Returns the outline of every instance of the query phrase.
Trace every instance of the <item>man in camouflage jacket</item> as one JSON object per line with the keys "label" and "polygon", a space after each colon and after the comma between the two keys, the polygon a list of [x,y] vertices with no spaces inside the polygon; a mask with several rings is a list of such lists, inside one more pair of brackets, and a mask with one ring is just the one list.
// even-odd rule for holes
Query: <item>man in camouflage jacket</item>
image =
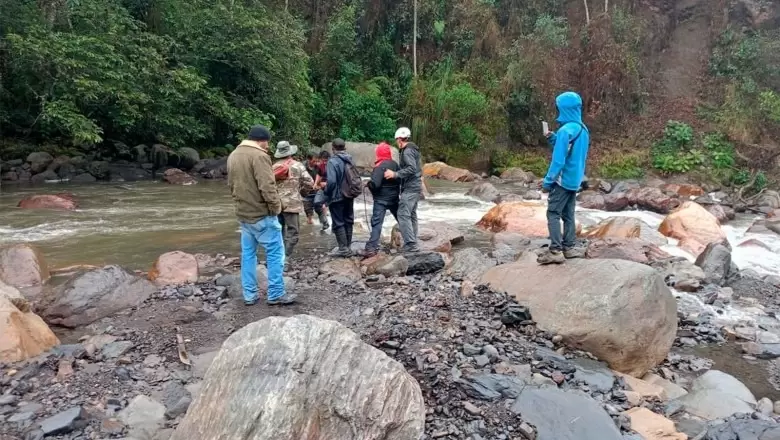
{"label": "man in camouflage jacket", "polygon": [[282,210],[279,219],[283,229],[283,236],[286,256],[290,256],[299,240],[300,214],[304,212],[303,200],[300,193],[302,188],[309,189],[313,188],[314,182],[304,164],[294,159],[294,155],[298,150],[297,146],[293,145],[286,141],[280,141],[277,146],[274,156],[276,160],[273,166],[278,192],[281,200]]}

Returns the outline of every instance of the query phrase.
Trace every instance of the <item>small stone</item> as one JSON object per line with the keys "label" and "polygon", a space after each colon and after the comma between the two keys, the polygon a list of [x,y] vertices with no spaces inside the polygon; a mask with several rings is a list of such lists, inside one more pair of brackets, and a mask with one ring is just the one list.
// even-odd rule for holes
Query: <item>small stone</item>
{"label": "small stone", "polygon": [[82,407],[74,407],[47,418],[40,422],[40,428],[46,436],[51,435],[57,435],[70,432],[79,427],[79,425],[84,424],[87,415]]}
{"label": "small stone", "polygon": [[117,358],[121,356],[131,349],[133,348],[133,343],[129,341],[118,341],[116,342],[108,343],[103,347],[102,352],[105,357],[109,359],[113,358]]}
{"label": "small stone", "polygon": [[120,435],[124,431],[125,427],[119,420],[112,418],[104,419],[101,423],[101,432],[105,434],[112,435]]}
{"label": "small stone", "polygon": [[536,432],[528,423],[524,422],[519,426],[519,430],[521,434],[525,439],[530,440],[535,440],[536,438]]}
{"label": "small stone", "polygon": [[563,341],[563,337],[560,335],[555,335],[554,337],[553,335],[552,341],[554,344],[558,344],[562,342]]}
{"label": "small stone", "polygon": [[68,378],[74,374],[73,363],[72,359],[61,359],[58,365],[57,380],[62,381]]}
{"label": "small stone", "polygon": [[775,414],[780,414],[780,401],[776,401],[775,403],[774,401],[773,409]]}
{"label": "small stone", "polygon": [[467,356],[474,356],[478,355],[482,353],[482,350],[478,347],[474,346],[470,344],[464,344],[463,347],[463,353]]}
{"label": "small stone", "polygon": [[557,370],[552,373],[552,377],[551,377],[554,382],[559,385],[561,384],[565,381],[565,377],[563,373]]}
{"label": "small stone", "polygon": [[160,356],[153,354],[151,354],[144,359],[143,364],[148,367],[154,367],[158,365],[162,362],[162,358]]}
{"label": "small stone", "polygon": [[470,402],[466,401],[467,402],[463,402],[463,407],[465,411],[473,415],[477,415],[481,414],[482,410],[478,407]]}
{"label": "small stone", "polygon": [[642,401],[642,398],[640,394],[636,392],[632,391],[624,391],[625,396],[627,401],[631,406],[635,407],[640,405]]}
{"label": "small stone", "polygon": [[497,360],[499,356],[499,353],[497,349],[492,345],[485,345],[482,349],[482,353],[487,356],[490,361],[492,362]]}
{"label": "small stone", "polygon": [[756,411],[767,416],[771,415],[774,409],[773,401],[765,397],[758,401],[756,407]]}
{"label": "small stone", "polygon": [[34,416],[34,412],[28,411],[24,411],[26,412],[19,412],[13,415],[7,419],[7,422],[12,423],[23,422],[29,420]]}
{"label": "small stone", "polygon": [[16,403],[19,399],[19,397],[15,395],[7,394],[5,395],[1,395],[0,398],[0,406],[6,405],[10,405]]}
{"label": "small stone", "polygon": [[481,368],[491,363],[488,357],[484,355],[479,355],[474,357],[477,366]]}
{"label": "small stone", "polygon": [[36,430],[31,431],[26,434],[24,439],[27,440],[43,440],[45,435],[43,431],[39,429],[34,429]]}

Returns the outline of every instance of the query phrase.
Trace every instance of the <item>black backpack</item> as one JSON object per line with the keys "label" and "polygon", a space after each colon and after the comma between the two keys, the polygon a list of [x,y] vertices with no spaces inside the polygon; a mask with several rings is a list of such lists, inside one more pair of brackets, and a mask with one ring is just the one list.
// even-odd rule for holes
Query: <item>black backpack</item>
{"label": "black backpack", "polygon": [[342,158],[339,158],[344,162],[345,168],[344,175],[341,184],[341,189],[342,195],[346,198],[353,199],[359,197],[363,191],[363,185],[361,177],[356,167],[350,162]]}

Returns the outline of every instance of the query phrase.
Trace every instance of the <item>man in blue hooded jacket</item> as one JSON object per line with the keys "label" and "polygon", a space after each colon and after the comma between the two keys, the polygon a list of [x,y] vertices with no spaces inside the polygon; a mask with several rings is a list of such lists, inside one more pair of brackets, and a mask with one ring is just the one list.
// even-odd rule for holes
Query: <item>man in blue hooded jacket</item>
{"label": "man in blue hooded jacket", "polygon": [[[551,243],[549,249],[537,258],[538,264],[561,264],[568,258],[583,258],[585,250],[575,247],[576,234],[575,213],[576,195],[583,181],[590,141],[589,131],[582,121],[582,99],[576,92],[566,92],[556,97],[556,104],[559,114],[557,121],[561,126],[556,133],[545,133],[553,149],[552,160],[548,171],[542,183],[542,190],[549,193],[547,214],[549,235]],[[563,235],[561,231],[561,220],[563,220]]]}

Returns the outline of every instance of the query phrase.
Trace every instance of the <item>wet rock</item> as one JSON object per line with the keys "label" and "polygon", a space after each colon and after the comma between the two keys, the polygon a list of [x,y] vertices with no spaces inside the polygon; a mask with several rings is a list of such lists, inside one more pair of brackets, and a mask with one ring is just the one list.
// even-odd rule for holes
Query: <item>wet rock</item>
{"label": "wet rock", "polygon": [[630,428],[638,433],[646,440],[688,440],[688,436],[684,434],[677,432],[674,422],[659,414],[653,412],[646,408],[632,408],[624,413],[630,420]]}
{"label": "wet rock", "polygon": [[412,253],[405,256],[409,264],[407,271],[407,275],[422,275],[441,271],[445,266],[445,262],[442,254],[435,252],[421,252],[417,253]]}
{"label": "wet rock", "polygon": [[76,175],[70,179],[71,184],[72,183],[93,183],[97,181],[95,177],[88,173],[82,173]]}
{"label": "wet rock", "polygon": [[319,268],[319,273],[329,278],[334,277],[342,277],[353,282],[359,281],[362,278],[362,274],[359,266],[351,259],[336,259],[328,261]]}
{"label": "wet rock", "polygon": [[163,254],[158,257],[148,275],[149,279],[154,282],[157,286],[178,285],[197,282],[199,277],[199,266],[197,260],[193,255],[179,251],[174,251]]}
{"label": "wet rock", "polygon": [[501,173],[500,178],[505,181],[510,182],[526,183],[531,183],[535,181],[535,177],[532,172],[527,172],[519,168],[509,168]]}
{"label": "wet rock", "polygon": [[16,244],[0,247],[0,280],[8,284],[17,288],[21,288],[41,285],[50,279],[50,273],[44,256],[38,248],[27,244]]}
{"label": "wet rock", "polygon": [[14,287],[7,285],[0,281],[0,363],[21,361],[38,355],[59,344],[59,340],[39,316],[33,313],[30,304]]}
{"label": "wet rock", "polygon": [[89,163],[87,167],[87,171],[97,179],[100,180],[109,180],[111,176],[110,170],[110,166],[109,162],[105,161],[94,161]]}
{"label": "wet rock", "polygon": [[27,196],[18,203],[17,207],[24,209],[41,209],[62,210],[66,210],[70,211],[79,208],[72,194],[62,193],[60,194],[51,194]]}
{"label": "wet rock", "polygon": [[659,246],[668,244],[668,240],[656,230],[641,220],[633,217],[619,216],[621,217],[610,217],[590,228],[583,234],[585,238],[594,239],[614,238],[625,239],[641,239],[646,242]]}
{"label": "wet rock", "polygon": [[45,152],[34,152],[27,155],[26,162],[30,164],[30,171],[34,174],[40,173],[47,169],[48,166],[54,161],[54,157],[50,154]]}
{"label": "wet rock", "polygon": [[616,193],[611,191],[611,193],[602,195],[604,202],[604,211],[615,212],[622,211],[628,207],[630,203],[628,197],[625,193],[620,192]]}
{"label": "wet rock", "polygon": [[461,378],[456,381],[459,387],[468,395],[473,398],[488,401],[493,401],[502,398],[513,399],[517,398],[526,386],[525,382],[519,378],[500,374],[483,374]]}
{"label": "wet rock", "polygon": [[163,181],[170,184],[187,186],[196,184],[197,182],[195,178],[181,170],[176,168],[171,168],[166,170],[163,174]]}
{"label": "wet rock", "polygon": [[[477,224],[478,227],[495,233],[504,232],[513,232],[521,234],[527,237],[541,237],[546,238],[548,235],[546,212],[546,206],[532,202],[511,202],[509,203],[502,203],[497,205],[488,211]],[[577,227],[579,233],[581,226],[578,222]]]}
{"label": "wet rock", "polygon": [[568,392],[553,388],[540,389],[527,386],[519,395],[510,409],[517,414],[521,415],[523,420],[535,426],[538,440],[621,440],[622,436],[610,417],[595,400],[573,392]]}
{"label": "wet rock", "polygon": [[770,210],[780,209],[780,195],[777,191],[771,190],[765,190],[762,194],[757,203],[760,207],[766,207]]}
{"label": "wet rock", "polygon": [[750,439],[761,440],[775,440],[780,439],[780,425],[773,421],[769,420],[757,420],[746,417],[739,417],[720,424],[716,424],[710,427],[707,431],[704,440],[746,440]]}
{"label": "wet rock", "polygon": [[618,260],[569,260],[565,265],[539,267],[534,258],[525,258],[515,263],[503,265],[488,270],[481,282],[489,285],[496,291],[509,293],[521,303],[528,305],[539,328],[562,336],[565,343],[592,353],[618,371],[640,375],[663,360],[671,347],[677,331],[677,307],[673,296],[653,268],[631,262]]}
{"label": "wet rock", "polygon": [[[418,245],[423,251],[440,252],[448,252],[452,249],[452,245],[463,241],[464,237],[462,233],[456,228],[448,224],[440,222],[431,222],[419,228],[418,239]],[[403,240],[397,225],[392,228],[391,237],[393,247],[400,248],[403,244]]]}
{"label": "wet rock", "polygon": [[423,177],[434,178],[455,182],[470,182],[474,180],[474,176],[469,170],[452,167],[443,162],[435,162],[424,164],[423,169]]}
{"label": "wet rock", "polygon": [[578,202],[577,203],[581,208],[599,210],[605,210],[606,204],[603,195],[598,193],[594,191],[585,191],[580,193],[577,198]]}
{"label": "wet rock", "polygon": [[496,266],[496,261],[486,256],[479,250],[475,248],[467,248],[456,251],[453,255],[452,260],[449,266],[447,273],[453,276],[469,280],[475,283],[479,282],[483,274],[490,268]]}
{"label": "wet rock", "polygon": [[587,258],[596,259],[613,259],[626,260],[643,264],[650,264],[656,261],[667,259],[671,256],[656,245],[645,241],[641,239],[631,239],[607,238],[605,239],[595,239],[589,240],[586,252]]}
{"label": "wet rock", "polygon": [[747,231],[748,233],[759,234],[764,234],[769,235],[780,234],[780,217],[771,217],[773,218],[759,219],[755,220],[754,222]]}
{"label": "wet rock", "polygon": [[118,266],[107,266],[103,268],[79,272],[61,286],[45,294],[40,304],[41,315],[46,322],[67,327],[85,326],[97,320],[138,305],[147,299],[156,290],[153,284],[146,280],[128,272]]}
{"label": "wet rock", "polygon": [[640,188],[641,186],[638,181],[632,180],[627,180],[623,181],[619,181],[614,183],[610,192],[611,194],[618,193],[625,193],[630,190]]}
{"label": "wet rock", "polygon": [[[358,336],[340,324],[306,315],[300,315],[289,318],[270,317],[246,326],[229,337],[225,342],[209,370],[200,394],[172,436],[172,440],[187,440],[195,438],[210,438],[296,440],[303,438],[365,439],[408,440],[422,437],[425,418],[423,398],[418,385],[402,366],[380,351],[363,343]],[[338,412],[339,417],[320,417]],[[243,369],[236,370],[235,365],[246,365]]]}
{"label": "wet rock", "polygon": [[[46,170],[41,173],[33,175],[30,180],[32,184],[38,184],[48,182],[57,181],[61,180],[57,173],[51,170]],[[57,209],[62,209],[60,208],[54,208]]]}
{"label": "wet rock", "polygon": [[367,267],[366,274],[369,275],[382,275],[388,278],[406,275],[409,265],[407,260],[404,256],[398,255],[391,256],[386,254],[380,254],[373,258],[360,263]]}
{"label": "wet rock", "polygon": [[732,263],[731,252],[727,247],[719,243],[709,243],[701,254],[697,258],[695,264],[703,269],[705,275],[704,282],[719,285],[723,285],[730,273]]}
{"label": "wet rock", "polygon": [[[642,187],[629,190],[625,193],[630,205],[635,205],[641,209],[648,210],[662,214],[666,214],[680,206],[680,200],[675,197],[669,196],[659,189],[652,187]],[[617,191],[613,187],[613,193]]]}
{"label": "wet rock", "polygon": [[705,277],[704,271],[699,267],[684,258],[677,257],[667,259],[651,263],[651,266],[657,269],[660,273],[667,285],[683,291],[696,291],[701,285]]}
{"label": "wet rock", "polygon": [[724,224],[736,217],[736,214],[732,208],[726,206],[714,204],[712,205],[708,205],[704,208],[713,215],[717,219],[720,224]]}
{"label": "wet rock", "polygon": [[688,413],[707,420],[714,420],[728,417],[734,414],[744,413],[751,414],[757,402],[751,392],[737,379],[725,373],[715,370],[711,370],[693,381],[690,393],[676,400],[681,403]]}
{"label": "wet rock", "polygon": [[530,239],[519,233],[507,232],[500,232],[495,234],[491,238],[491,243],[492,247],[491,256],[496,259],[498,264],[510,263],[516,261],[518,257],[522,254],[524,250],[528,249],[532,243]]}
{"label": "wet rock", "polygon": [[72,408],[45,419],[39,423],[41,431],[44,433],[44,436],[65,434],[86,425],[87,421],[86,422],[87,415],[85,410],[81,407],[74,407]]}
{"label": "wet rock", "polygon": [[659,189],[665,192],[670,192],[675,194],[680,197],[684,198],[688,198],[697,197],[705,195],[705,191],[699,186],[691,184],[681,184],[668,183],[661,185]]}
{"label": "wet rock", "polygon": [[194,168],[196,164],[200,161],[200,157],[198,151],[192,148],[188,147],[183,147],[178,150],[178,154],[179,160],[178,167],[185,171],[189,171]]}
{"label": "wet rock", "polygon": [[126,408],[119,412],[118,416],[119,420],[129,428],[130,432],[129,437],[148,438],[153,438],[156,433],[162,428],[165,420],[165,413],[166,409],[163,404],[145,395],[139,395],[132,399]]}
{"label": "wet rock", "polygon": [[726,241],[726,237],[716,218],[700,205],[694,202],[686,202],[676,210],[667,216],[659,227],[659,231],[664,235],[679,240],[682,248],[695,256],[701,254],[709,243],[722,243]]}
{"label": "wet rock", "polygon": [[486,202],[493,202],[500,196],[500,192],[489,182],[479,182],[474,185],[465,195],[470,196]]}

